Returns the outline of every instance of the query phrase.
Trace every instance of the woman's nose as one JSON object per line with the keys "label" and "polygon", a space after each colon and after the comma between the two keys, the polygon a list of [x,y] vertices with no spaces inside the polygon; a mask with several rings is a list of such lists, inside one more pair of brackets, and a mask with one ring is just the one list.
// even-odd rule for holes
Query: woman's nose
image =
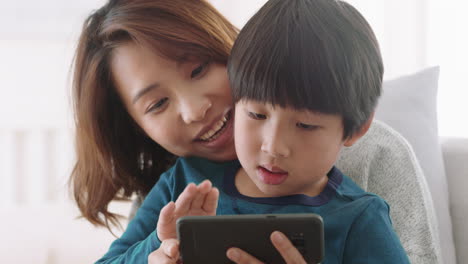
{"label": "woman's nose", "polygon": [[185,123],[188,124],[199,121],[203,120],[205,118],[208,111],[212,106],[212,105],[211,101],[206,98],[201,100],[199,99],[193,99],[191,100],[189,99],[182,102],[181,113],[182,118]]}

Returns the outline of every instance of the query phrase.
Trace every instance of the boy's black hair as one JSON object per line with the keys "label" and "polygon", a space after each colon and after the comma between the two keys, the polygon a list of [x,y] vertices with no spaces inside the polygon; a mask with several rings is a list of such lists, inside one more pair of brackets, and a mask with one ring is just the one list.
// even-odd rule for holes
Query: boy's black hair
{"label": "boy's black hair", "polygon": [[353,7],[345,2],[337,0],[270,0],[251,18],[241,31],[233,47],[228,64],[228,73],[235,103],[244,99],[257,101],[285,107],[292,107],[298,110],[306,110],[343,116],[344,138],[351,136],[367,121],[374,110],[381,92],[383,73],[383,65],[378,43],[370,26],[361,14]]}

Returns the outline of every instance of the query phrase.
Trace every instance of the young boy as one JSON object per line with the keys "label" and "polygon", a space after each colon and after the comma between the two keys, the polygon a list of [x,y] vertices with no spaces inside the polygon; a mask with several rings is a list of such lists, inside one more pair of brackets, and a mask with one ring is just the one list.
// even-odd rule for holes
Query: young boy
{"label": "young boy", "polygon": [[[129,230],[139,231],[134,226],[149,226],[147,222],[159,217],[157,231],[132,249],[142,248],[159,249],[150,254],[148,261],[153,264],[163,259],[169,263],[176,263],[178,256],[177,242],[175,238],[175,220],[182,215],[211,214],[315,213],[323,216],[325,231],[325,263],[410,263],[391,224],[388,205],[380,197],[364,191],[334,166],[342,148],[352,145],[368,131],[381,90],[383,66],[377,41],[371,28],[359,12],[347,3],[337,0],[270,0],[249,21],[240,33],[235,43],[228,66],[229,76],[235,104],[235,143],[239,162],[217,163],[198,158],[181,158],[172,169],[162,176],[145,200]],[[271,238],[273,243],[288,263],[305,263],[300,254],[280,232],[274,232]],[[235,263],[257,263],[253,257],[240,249],[232,248],[226,254]],[[197,187],[192,184],[183,190],[191,182],[202,183]]]}
{"label": "young boy", "polygon": [[[320,214],[324,218],[326,254],[324,263],[410,263],[391,225],[388,205],[378,196],[365,192],[333,166],[342,148],[353,144],[366,133],[373,119],[373,113],[381,92],[383,66],[377,41],[371,28],[358,11],[345,2],[330,0],[270,0],[242,29],[234,45],[228,66],[228,72],[236,106],[235,117],[235,145],[240,164],[211,164],[192,160],[179,166],[185,168],[190,166],[194,169],[190,181],[200,182],[206,175],[220,190],[217,214],[280,213],[310,212]],[[230,249],[227,254],[234,262],[243,263],[254,261],[253,257],[238,249]],[[281,245],[273,241],[286,260],[300,257],[297,251],[281,250]],[[176,182],[181,178],[173,177]]]}

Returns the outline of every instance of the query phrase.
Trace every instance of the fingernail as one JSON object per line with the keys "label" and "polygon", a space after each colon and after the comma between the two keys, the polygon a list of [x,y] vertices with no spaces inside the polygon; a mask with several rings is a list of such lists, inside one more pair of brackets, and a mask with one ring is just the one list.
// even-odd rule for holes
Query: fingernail
{"label": "fingernail", "polygon": [[276,231],[273,234],[273,239],[274,239],[278,242],[282,243],[284,240],[284,238],[282,234]]}
{"label": "fingernail", "polygon": [[202,184],[208,185],[210,187],[212,185],[210,180],[205,180],[205,182],[204,180]]}
{"label": "fingernail", "polygon": [[227,253],[227,254],[230,259],[235,261],[239,259],[239,252],[237,250],[233,249],[229,249]]}

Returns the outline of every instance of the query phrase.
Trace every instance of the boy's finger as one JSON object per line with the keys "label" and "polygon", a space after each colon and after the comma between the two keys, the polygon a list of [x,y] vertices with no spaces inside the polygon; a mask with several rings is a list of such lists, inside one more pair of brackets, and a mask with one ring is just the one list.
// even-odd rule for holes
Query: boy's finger
{"label": "boy's finger", "polygon": [[216,211],[218,204],[219,195],[219,191],[218,189],[214,187],[206,196],[204,201],[202,209],[209,215],[216,215]]}
{"label": "boy's finger", "polygon": [[207,193],[211,190],[212,186],[212,184],[210,180],[205,180],[197,186],[198,190],[202,193],[206,194]]}
{"label": "boy's finger", "polygon": [[175,222],[174,215],[175,207],[175,203],[171,201],[171,202],[164,206],[160,213],[160,216],[157,225],[157,234],[159,239],[164,240],[170,238],[174,238],[175,232],[174,228],[171,226],[173,226]]}
{"label": "boy's finger", "polygon": [[163,240],[161,247],[162,247],[165,254],[172,259],[173,259],[177,260],[179,257],[179,244],[178,240],[174,239],[166,239],[168,240]]}
{"label": "boy's finger", "polygon": [[201,210],[204,202],[206,198],[206,196],[210,191],[212,189],[212,185],[210,181],[209,180],[205,180],[197,186],[198,193],[197,194],[192,201],[190,210]]}
{"label": "boy's finger", "polygon": [[172,201],[162,208],[158,222],[159,224],[159,222],[163,225],[172,221],[174,217],[175,203]]}
{"label": "boy's finger", "polygon": [[285,261],[286,263],[291,264],[306,264],[305,259],[304,261],[303,257],[297,249],[286,236],[282,233],[278,231],[274,231],[271,235],[270,238],[273,244]]}
{"label": "boy's finger", "polygon": [[238,264],[262,264],[264,263],[260,261],[254,257],[242,250],[238,248],[229,248],[226,253],[227,257],[232,261]]}
{"label": "boy's finger", "polygon": [[176,207],[175,212],[178,215],[184,215],[191,207],[191,205],[194,199],[198,193],[198,190],[195,184],[191,183],[190,183],[180,195],[176,201],[175,203]]}
{"label": "boy's finger", "polygon": [[192,201],[191,205],[190,206],[190,210],[200,210],[203,204],[203,202],[205,199],[205,197],[206,195],[199,192],[197,194]]}

